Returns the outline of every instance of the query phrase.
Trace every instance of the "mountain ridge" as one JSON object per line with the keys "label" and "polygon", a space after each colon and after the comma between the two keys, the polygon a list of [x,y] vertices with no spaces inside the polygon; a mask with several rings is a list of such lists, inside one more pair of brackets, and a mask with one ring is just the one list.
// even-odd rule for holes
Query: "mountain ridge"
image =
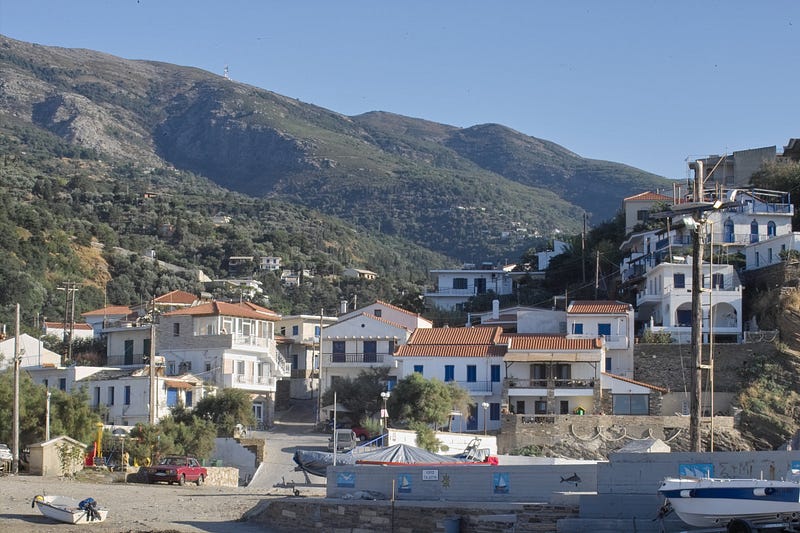
{"label": "mountain ridge", "polygon": [[597,224],[618,212],[622,198],[652,188],[667,187],[671,181],[626,165],[583,158],[556,143],[528,136],[500,124],[483,124],[462,128],[380,111],[349,116],[194,68],[147,60],[130,60],[91,50],[50,47],[20,42],[0,35],[0,113],[48,131],[70,143],[143,166],[170,166],[206,177],[224,188],[257,197],[281,197],[368,229],[402,237],[459,260],[494,259],[522,252],[555,233],[579,233],[584,212]]}

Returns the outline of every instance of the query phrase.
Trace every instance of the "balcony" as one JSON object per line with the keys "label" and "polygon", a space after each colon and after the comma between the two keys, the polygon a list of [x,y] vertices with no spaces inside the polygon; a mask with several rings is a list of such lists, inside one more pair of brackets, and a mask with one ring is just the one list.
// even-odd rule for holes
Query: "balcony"
{"label": "balcony", "polygon": [[345,353],[323,353],[323,360],[332,366],[341,365],[374,365],[381,366],[388,365],[391,360],[392,354],[386,353],[370,353],[349,352]]}
{"label": "balcony", "polygon": [[482,381],[446,381],[446,383],[454,383],[461,388],[466,390],[473,394],[478,394],[489,395],[493,394],[494,385],[496,384],[499,390],[500,382]]}
{"label": "balcony", "polygon": [[277,378],[273,376],[257,376],[242,374],[225,374],[223,377],[223,387],[228,388],[236,388],[262,392],[274,392],[276,389]]}

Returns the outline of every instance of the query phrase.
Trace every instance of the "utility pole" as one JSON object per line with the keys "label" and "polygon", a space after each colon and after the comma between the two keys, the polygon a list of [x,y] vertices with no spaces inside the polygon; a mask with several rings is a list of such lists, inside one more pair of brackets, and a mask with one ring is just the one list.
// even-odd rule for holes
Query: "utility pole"
{"label": "utility pole", "polygon": [[12,474],[17,475],[19,470],[19,439],[20,415],[19,411],[20,379],[20,304],[16,303],[15,328],[14,359],[14,388],[13,411],[12,434]]}
{"label": "utility pole", "polygon": [[[693,236],[692,281],[692,344],[693,364],[692,391],[693,395],[690,407],[690,436],[691,450],[695,452],[702,452],[700,425],[702,394],[702,309],[701,301],[702,281],[702,271],[701,267],[703,250],[702,244],[704,225],[701,221],[695,220],[696,224],[692,230]],[[702,197],[702,176],[696,176],[694,184],[694,202],[699,202]],[[698,216],[702,221],[702,213]]]}
{"label": "utility pole", "polygon": [[65,294],[64,321],[63,326],[63,340],[65,347],[65,363],[72,361],[72,342],[74,335],[74,329],[75,297],[75,293],[78,289],[78,283],[67,281],[63,287],[57,287],[57,290],[63,290]]}
{"label": "utility pole", "polygon": [[598,249],[596,252],[596,258],[595,281],[595,290],[594,297],[596,301],[598,298],[599,281],[600,269],[600,263],[599,265],[600,253]]}
{"label": "utility pole", "polygon": [[586,266],[585,262],[586,260],[585,256],[586,240],[586,214],[584,211],[583,216],[583,230],[581,235],[581,239],[582,261],[581,260],[582,268],[582,280],[585,285],[586,281]]}
{"label": "utility pole", "polygon": [[153,300],[151,304],[150,343],[149,363],[150,383],[150,424],[155,426],[156,422],[158,400],[157,402],[156,373],[156,366],[155,362],[156,352],[156,338],[155,305]]}

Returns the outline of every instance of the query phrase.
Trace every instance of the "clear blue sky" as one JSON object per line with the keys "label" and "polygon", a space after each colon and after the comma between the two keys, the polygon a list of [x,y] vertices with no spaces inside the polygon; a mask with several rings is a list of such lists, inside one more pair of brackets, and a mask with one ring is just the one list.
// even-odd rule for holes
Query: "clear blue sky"
{"label": "clear blue sky", "polygon": [[800,82],[797,54],[800,49],[800,3],[794,0],[766,1],[536,1],[406,0],[393,2],[332,0],[283,1],[135,0],[0,0],[0,33],[15,39],[55,46],[88,48],[131,59],[147,59],[198,67],[221,75],[228,64],[231,78],[348,115],[381,110],[463,127],[489,122],[504,124],[525,134],[553,141],[583,156],[620,162],[668,177],[686,178],[686,160],[775,144],[781,150],[791,137],[800,137],[800,108],[795,99]]}

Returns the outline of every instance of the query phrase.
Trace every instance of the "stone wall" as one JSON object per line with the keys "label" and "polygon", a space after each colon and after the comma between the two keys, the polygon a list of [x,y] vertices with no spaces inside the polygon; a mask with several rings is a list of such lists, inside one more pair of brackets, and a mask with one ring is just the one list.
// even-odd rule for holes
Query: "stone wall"
{"label": "stone wall", "polygon": [[373,532],[418,533],[451,532],[471,533],[520,532],[555,532],[558,519],[577,516],[577,506],[541,504],[502,505],[486,503],[471,504],[403,502],[382,501],[286,498],[266,500],[243,517],[249,522],[263,524],[273,531],[315,531],[345,533],[369,533]]}
{"label": "stone wall", "polygon": [[[204,480],[205,485],[225,487],[239,487],[239,469],[230,467],[206,467],[209,476]],[[143,467],[138,467],[128,466],[125,472],[126,474],[125,481],[131,483],[146,483],[146,478],[141,470]]]}
{"label": "stone wall", "polygon": [[[562,444],[566,441],[573,441],[585,444],[596,440],[595,447],[618,448],[634,439],[655,438],[668,442],[677,432],[689,430],[689,417],[679,416],[558,415],[544,416],[510,414],[501,416],[501,432],[498,436],[498,449],[500,454],[506,454],[513,450],[529,446],[540,446],[549,447]],[[733,417],[714,417],[715,432],[733,428],[734,422]],[[704,418],[701,425],[704,429],[708,427],[709,419]]]}

